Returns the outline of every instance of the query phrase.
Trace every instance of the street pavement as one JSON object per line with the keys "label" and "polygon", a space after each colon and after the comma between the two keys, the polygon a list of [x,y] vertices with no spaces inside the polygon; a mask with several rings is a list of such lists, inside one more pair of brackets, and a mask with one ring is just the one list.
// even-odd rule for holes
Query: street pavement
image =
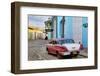
{"label": "street pavement", "polygon": [[[47,40],[28,40],[28,59],[29,61],[38,60],[54,60],[58,59],[56,56],[48,54],[46,50],[46,43],[47,45],[49,41]],[[74,58],[87,58],[87,50],[81,50],[80,55]]]}

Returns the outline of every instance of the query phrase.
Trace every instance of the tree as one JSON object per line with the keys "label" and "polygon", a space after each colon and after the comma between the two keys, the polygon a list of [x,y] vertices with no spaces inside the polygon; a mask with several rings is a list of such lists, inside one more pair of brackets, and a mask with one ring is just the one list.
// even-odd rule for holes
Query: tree
{"label": "tree", "polygon": [[50,18],[48,20],[44,22],[45,24],[45,29],[51,29],[52,25],[52,22]]}
{"label": "tree", "polygon": [[88,26],[88,23],[84,23],[83,26],[85,28],[89,27]]}

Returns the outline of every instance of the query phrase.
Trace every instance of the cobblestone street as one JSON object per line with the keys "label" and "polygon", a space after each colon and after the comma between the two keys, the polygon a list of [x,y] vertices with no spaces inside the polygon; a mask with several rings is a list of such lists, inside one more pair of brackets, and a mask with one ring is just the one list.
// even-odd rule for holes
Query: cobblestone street
{"label": "cobblestone street", "polygon": [[[46,43],[47,45],[49,41],[47,40],[28,40],[28,59],[29,61],[36,60],[53,60],[58,59],[56,56],[50,55],[47,53],[46,48]],[[86,58],[87,56],[87,50],[81,50],[80,55],[76,57],[79,58]]]}

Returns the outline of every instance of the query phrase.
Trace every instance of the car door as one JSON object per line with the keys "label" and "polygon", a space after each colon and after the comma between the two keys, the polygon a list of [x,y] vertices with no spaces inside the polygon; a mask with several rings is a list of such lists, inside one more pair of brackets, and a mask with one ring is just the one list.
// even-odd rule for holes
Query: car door
{"label": "car door", "polygon": [[56,41],[52,41],[51,44],[53,44],[49,47],[50,49],[50,53],[55,54],[56,54],[56,49],[57,51],[56,44],[58,44],[54,42]]}

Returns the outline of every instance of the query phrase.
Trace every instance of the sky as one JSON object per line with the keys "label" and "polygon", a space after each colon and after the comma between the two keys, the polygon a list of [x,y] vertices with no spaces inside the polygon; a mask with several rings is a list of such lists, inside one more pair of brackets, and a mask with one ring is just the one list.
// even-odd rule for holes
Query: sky
{"label": "sky", "polygon": [[50,16],[40,16],[30,15],[28,16],[29,26],[33,26],[43,28],[45,27],[45,23],[44,23],[47,19],[48,21],[48,18],[52,17]]}

